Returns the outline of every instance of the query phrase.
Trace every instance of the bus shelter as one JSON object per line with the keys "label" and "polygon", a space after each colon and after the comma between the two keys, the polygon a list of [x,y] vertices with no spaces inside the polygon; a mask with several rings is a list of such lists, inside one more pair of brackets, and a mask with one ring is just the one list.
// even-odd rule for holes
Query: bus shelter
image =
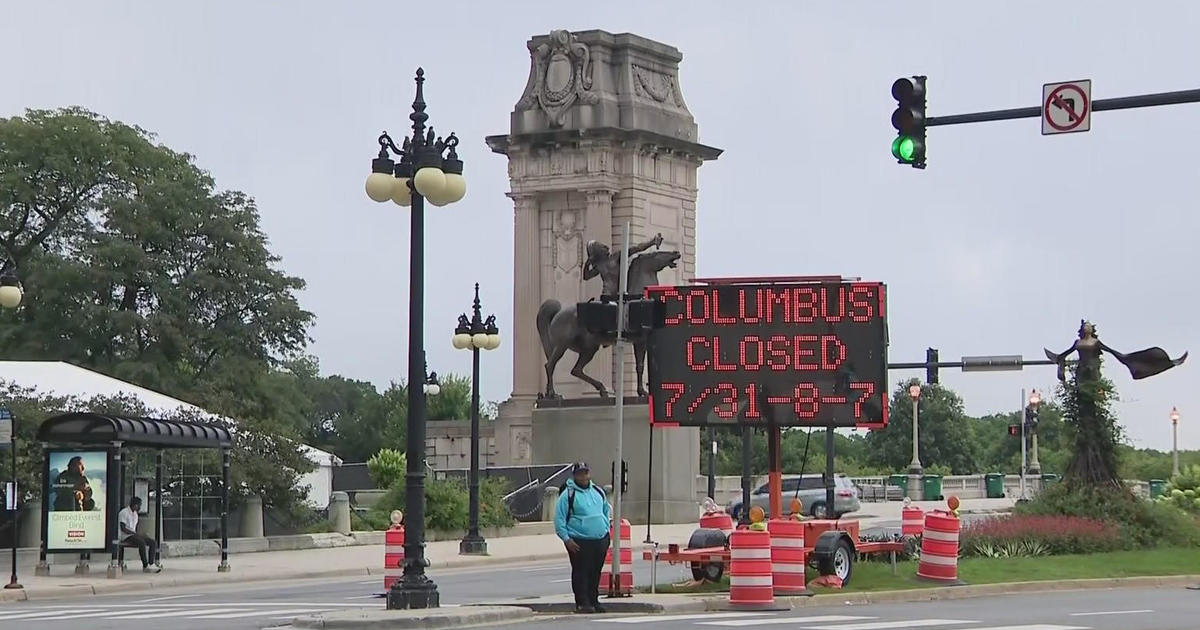
{"label": "bus shelter", "polygon": [[168,449],[220,449],[222,472],[220,526],[220,572],[228,572],[228,530],[230,455],[233,443],[231,434],[226,428],[210,424],[84,412],[76,412],[49,418],[38,429],[37,438],[43,445],[43,475],[40,554],[37,575],[49,575],[49,554],[79,554],[77,573],[86,571],[90,555],[95,552],[112,554],[106,575],[114,579],[122,575],[118,513],[127,503],[125,490],[130,448],[146,448],[155,450],[154,500],[156,509],[154,537],[159,543],[154,562],[160,561],[163,526],[163,450]]}

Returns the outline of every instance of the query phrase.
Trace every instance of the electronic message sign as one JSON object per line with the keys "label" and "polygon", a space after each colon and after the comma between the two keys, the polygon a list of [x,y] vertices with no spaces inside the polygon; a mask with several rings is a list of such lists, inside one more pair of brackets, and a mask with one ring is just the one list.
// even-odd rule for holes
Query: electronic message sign
{"label": "electronic message sign", "polygon": [[685,426],[773,422],[781,426],[863,427],[880,428],[886,425],[888,412],[886,299],[884,284],[871,282],[827,282],[770,284],[722,284],[648,288],[647,297],[663,302],[662,318],[647,340],[652,423]]}

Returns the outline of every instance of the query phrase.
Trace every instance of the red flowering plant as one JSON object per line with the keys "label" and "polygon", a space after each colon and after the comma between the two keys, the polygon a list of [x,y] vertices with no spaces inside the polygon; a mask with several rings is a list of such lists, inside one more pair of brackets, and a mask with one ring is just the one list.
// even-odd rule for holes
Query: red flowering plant
{"label": "red flowering plant", "polygon": [[1071,516],[1011,515],[974,521],[963,527],[960,536],[961,555],[992,557],[1055,555],[1086,553],[1115,550],[1121,547],[1120,532],[1115,525],[1094,519]]}

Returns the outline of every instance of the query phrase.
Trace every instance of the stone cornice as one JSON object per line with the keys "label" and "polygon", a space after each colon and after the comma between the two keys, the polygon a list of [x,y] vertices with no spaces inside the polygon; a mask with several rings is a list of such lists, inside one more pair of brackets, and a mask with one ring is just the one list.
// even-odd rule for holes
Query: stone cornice
{"label": "stone cornice", "polygon": [[721,149],[677,138],[644,130],[624,129],[609,127],[578,130],[563,129],[516,135],[507,134],[487,136],[485,141],[493,152],[508,156],[514,145],[531,148],[576,143],[586,140],[607,140],[629,144],[646,145],[695,157],[702,161],[715,160],[723,153]]}

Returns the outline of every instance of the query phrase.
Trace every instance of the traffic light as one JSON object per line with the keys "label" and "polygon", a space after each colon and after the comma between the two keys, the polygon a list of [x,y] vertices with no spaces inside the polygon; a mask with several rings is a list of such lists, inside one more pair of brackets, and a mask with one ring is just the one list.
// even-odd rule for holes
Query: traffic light
{"label": "traffic light", "polygon": [[1017,424],[1010,424],[1008,427],[1008,431],[1010,436],[1019,436],[1021,433],[1021,425]]}
{"label": "traffic light", "polygon": [[580,323],[584,329],[594,334],[603,335],[614,335],[618,326],[617,319],[618,310],[616,302],[600,301],[578,302],[576,313]]}
{"label": "traffic light", "polygon": [[938,370],[938,350],[934,348],[928,348],[926,352],[926,368],[927,372],[926,381],[930,385],[939,383]]}
{"label": "traffic light", "polygon": [[1026,407],[1025,412],[1025,424],[1028,430],[1036,430],[1039,421],[1038,412],[1034,406],[1031,405]]}
{"label": "traffic light", "polygon": [[914,76],[897,79],[892,86],[892,94],[897,102],[897,108],[892,115],[892,124],[899,134],[892,144],[892,154],[901,164],[909,164],[915,168],[925,169],[926,111],[926,76]]}

